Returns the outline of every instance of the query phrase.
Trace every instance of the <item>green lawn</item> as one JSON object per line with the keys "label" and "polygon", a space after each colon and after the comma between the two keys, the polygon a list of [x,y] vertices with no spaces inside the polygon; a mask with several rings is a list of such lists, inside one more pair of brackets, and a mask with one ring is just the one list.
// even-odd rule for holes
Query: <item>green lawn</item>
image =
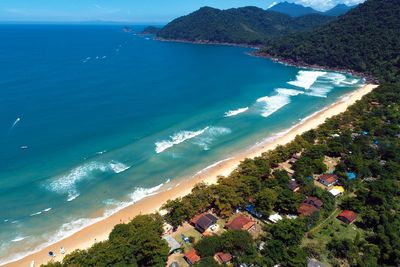
{"label": "green lawn", "polygon": [[335,218],[340,213],[340,209],[336,209],[330,216],[315,227],[309,231],[307,236],[303,238],[302,242],[302,246],[306,248],[308,247],[312,247],[320,257],[316,257],[321,261],[329,266],[328,262],[328,256],[329,252],[326,250],[326,246],[334,236],[344,239],[348,238],[350,239],[354,239],[358,232],[362,237],[364,234],[364,232],[353,224],[347,225]]}

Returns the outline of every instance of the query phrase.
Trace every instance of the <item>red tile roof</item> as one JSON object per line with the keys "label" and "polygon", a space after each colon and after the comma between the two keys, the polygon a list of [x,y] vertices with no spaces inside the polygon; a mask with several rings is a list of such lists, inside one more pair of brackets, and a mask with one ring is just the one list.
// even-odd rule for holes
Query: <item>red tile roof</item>
{"label": "red tile roof", "polygon": [[354,222],[357,218],[357,214],[354,212],[349,210],[345,210],[337,216],[338,219],[346,223],[350,223]]}
{"label": "red tile roof", "polygon": [[309,216],[318,211],[318,207],[317,209],[315,206],[305,203],[301,203],[300,206],[297,211],[299,215]]}
{"label": "red tile roof", "polygon": [[227,253],[219,252],[215,254],[215,258],[219,261],[218,262],[222,264],[230,262],[232,259],[232,255],[229,253]]}
{"label": "red tile roof", "polygon": [[337,182],[338,178],[335,174],[321,174],[323,175],[319,176],[319,180],[324,181],[328,184],[331,184]]}
{"label": "red tile roof", "polygon": [[233,230],[243,230],[247,231],[251,229],[255,224],[255,222],[251,219],[248,217],[243,215],[239,215],[226,224],[226,228]]}
{"label": "red tile roof", "polygon": [[192,249],[192,250],[184,254],[184,256],[189,263],[192,264],[196,263],[196,262],[200,261],[201,257],[197,255],[197,253],[195,249]]}

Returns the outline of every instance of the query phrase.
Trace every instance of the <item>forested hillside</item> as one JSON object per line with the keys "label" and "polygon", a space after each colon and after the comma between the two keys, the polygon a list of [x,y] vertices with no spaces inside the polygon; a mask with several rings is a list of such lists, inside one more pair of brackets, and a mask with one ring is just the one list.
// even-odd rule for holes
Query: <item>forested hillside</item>
{"label": "forested hillside", "polygon": [[209,7],[203,7],[197,11],[186,16],[181,17],[174,20],[167,25],[158,33],[158,37],[166,39],[182,40],[199,42],[204,41],[224,43],[254,44],[262,44],[266,40],[273,37],[285,35],[291,33],[313,29],[334,19],[333,17],[315,14],[312,14],[296,18],[293,18],[287,15],[254,7],[235,8],[226,10],[221,10]]}
{"label": "forested hillside", "polygon": [[295,34],[268,41],[263,52],[271,56],[292,60],[298,63],[316,64],[329,67],[350,69],[361,72],[366,72],[389,81],[395,81],[400,79],[400,2],[397,0],[369,0],[336,20],[314,31],[310,32]]}

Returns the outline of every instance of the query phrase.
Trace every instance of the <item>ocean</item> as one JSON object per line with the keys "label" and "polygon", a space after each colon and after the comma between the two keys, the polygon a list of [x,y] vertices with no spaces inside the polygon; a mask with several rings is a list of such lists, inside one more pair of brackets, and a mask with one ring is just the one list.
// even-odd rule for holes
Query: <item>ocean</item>
{"label": "ocean", "polygon": [[[151,194],[155,194],[165,184],[184,179],[264,139],[273,137],[293,126],[306,117],[331,104],[363,84],[362,79],[345,74],[292,67],[248,55],[253,49],[232,46],[202,45],[156,41],[151,37],[123,32],[123,25],[0,25],[0,132],[0,264],[20,257],[58,240]],[[135,25],[134,30],[138,31],[142,28]]]}

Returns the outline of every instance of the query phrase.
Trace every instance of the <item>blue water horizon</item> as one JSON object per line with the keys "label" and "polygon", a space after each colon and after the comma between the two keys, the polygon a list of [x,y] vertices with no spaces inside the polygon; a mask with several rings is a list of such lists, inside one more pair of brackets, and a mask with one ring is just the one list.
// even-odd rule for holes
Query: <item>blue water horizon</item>
{"label": "blue water horizon", "polygon": [[0,24],[0,34],[4,37],[0,47],[0,179],[0,200],[2,204],[0,218],[0,264],[19,257],[46,243],[54,242],[96,220],[100,211],[106,216],[120,208],[158,190],[162,184],[189,176],[258,142],[286,130],[308,116],[335,102],[342,97],[360,87],[364,81],[348,74],[286,66],[266,59],[249,56],[250,48],[228,46],[202,45],[158,41],[149,36],[135,34],[145,26],[132,26],[134,32],[124,32],[122,25],[22,25]]}

